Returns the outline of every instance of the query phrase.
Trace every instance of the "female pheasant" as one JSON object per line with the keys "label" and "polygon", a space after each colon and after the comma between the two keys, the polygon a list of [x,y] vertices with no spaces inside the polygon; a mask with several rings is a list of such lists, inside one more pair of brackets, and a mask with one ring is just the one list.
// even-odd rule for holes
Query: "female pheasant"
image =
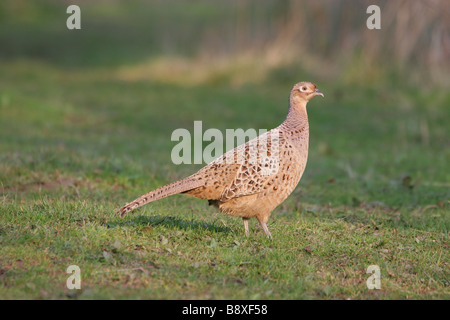
{"label": "female pheasant", "polygon": [[228,215],[242,217],[244,222],[245,234],[248,235],[248,220],[253,217],[257,219],[268,238],[272,237],[266,224],[272,211],[292,193],[300,180],[307,164],[309,136],[309,126],[306,107],[309,100],[318,95],[324,96],[312,82],[300,82],[293,86],[290,95],[290,104],[288,114],[285,121],[279,126],[227,152],[201,169],[193,175],[150,192],[140,197],[118,210],[122,217],[132,210],[153,201],[172,195],[180,193],[207,200],[212,204],[218,207],[221,212]]}

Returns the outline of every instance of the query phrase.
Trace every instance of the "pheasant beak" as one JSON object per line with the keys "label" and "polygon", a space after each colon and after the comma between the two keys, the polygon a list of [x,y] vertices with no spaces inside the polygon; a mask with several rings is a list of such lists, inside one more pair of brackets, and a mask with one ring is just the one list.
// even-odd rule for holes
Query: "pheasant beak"
{"label": "pheasant beak", "polygon": [[315,88],[314,95],[315,96],[319,95],[323,97],[324,97],[324,95],[320,90],[316,89]]}

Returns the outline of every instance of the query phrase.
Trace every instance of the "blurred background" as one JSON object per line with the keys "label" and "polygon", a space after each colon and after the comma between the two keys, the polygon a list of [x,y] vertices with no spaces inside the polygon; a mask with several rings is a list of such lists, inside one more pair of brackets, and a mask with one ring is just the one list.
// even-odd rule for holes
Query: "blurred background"
{"label": "blurred background", "polygon": [[[3,63],[19,59],[39,60],[61,68],[87,68],[111,66],[127,67],[119,73],[126,79],[157,79],[162,81],[185,82],[191,85],[203,82],[230,82],[237,85],[247,82],[257,82],[269,79],[291,83],[298,80],[299,71],[309,72],[316,79],[327,79],[331,81],[377,82],[387,77],[400,77],[397,81],[413,81],[424,86],[438,85],[445,86],[449,85],[450,37],[449,2],[444,0],[407,1],[403,0],[386,1],[280,0],[232,0],[228,1],[212,0],[189,1],[181,0],[149,1],[137,0],[69,1],[47,0],[40,1],[4,0],[0,5],[0,57]],[[81,7],[82,31],[70,31],[64,26],[68,15],[65,10],[69,4],[77,4]],[[381,30],[370,30],[366,27],[367,7],[376,3],[381,9]]]}

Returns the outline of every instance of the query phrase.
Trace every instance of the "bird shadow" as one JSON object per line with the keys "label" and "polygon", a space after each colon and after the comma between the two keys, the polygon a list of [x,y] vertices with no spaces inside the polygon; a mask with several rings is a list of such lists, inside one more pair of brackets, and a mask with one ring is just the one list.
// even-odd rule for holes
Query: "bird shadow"
{"label": "bird shadow", "polygon": [[119,226],[124,227],[131,226],[150,226],[154,227],[160,225],[172,229],[177,228],[183,230],[207,230],[213,232],[219,232],[228,233],[232,231],[229,227],[225,227],[216,225],[215,223],[201,222],[193,220],[182,219],[182,218],[171,216],[165,216],[157,215],[147,216],[139,215],[141,216],[136,216],[128,220],[116,222],[108,222],[107,224],[109,228],[113,228]]}

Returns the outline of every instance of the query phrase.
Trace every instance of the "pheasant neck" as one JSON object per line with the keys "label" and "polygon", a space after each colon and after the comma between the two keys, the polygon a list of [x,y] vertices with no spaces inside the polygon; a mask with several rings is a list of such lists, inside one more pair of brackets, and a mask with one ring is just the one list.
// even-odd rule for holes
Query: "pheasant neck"
{"label": "pheasant neck", "polygon": [[298,130],[308,126],[308,119],[306,107],[306,103],[301,102],[297,102],[293,103],[291,100],[290,106],[287,117],[283,124],[284,128],[290,131]]}

